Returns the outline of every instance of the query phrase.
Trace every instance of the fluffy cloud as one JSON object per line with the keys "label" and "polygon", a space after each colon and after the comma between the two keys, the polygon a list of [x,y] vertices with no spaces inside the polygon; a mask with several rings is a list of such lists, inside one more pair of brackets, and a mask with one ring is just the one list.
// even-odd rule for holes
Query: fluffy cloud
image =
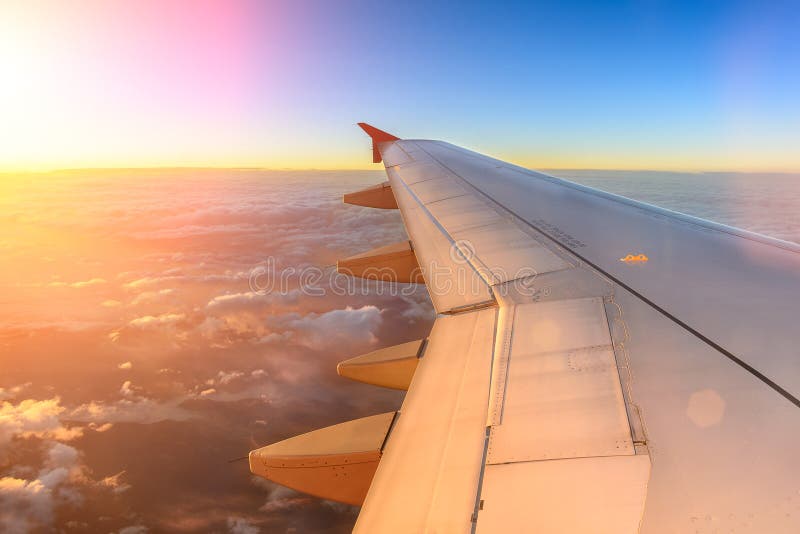
{"label": "fluffy cloud", "polygon": [[121,363],[117,366],[120,369],[124,370],[128,370],[132,368],[132,362],[128,361]]}
{"label": "fluffy cloud", "polygon": [[15,436],[47,438],[67,441],[82,436],[83,428],[74,426],[69,428],[63,424],[59,416],[67,409],[61,405],[59,396],[51,399],[43,400],[26,399],[16,404],[7,401],[0,404],[0,455],[4,449]]}
{"label": "fluffy cloud", "polygon": [[284,343],[290,340],[293,336],[293,332],[289,331],[285,331],[280,333],[272,332],[264,336],[260,337],[255,340],[255,343],[260,344],[279,344]]}
{"label": "fluffy cloud", "polygon": [[0,481],[0,523],[3,531],[12,534],[29,532],[37,527],[41,528],[51,523],[54,508],[52,490],[44,485],[40,480],[27,480],[11,477],[2,477]]}
{"label": "fluffy cloud", "polygon": [[165,288],[157,291],[146,291],[139,294],[130,302],[131,306],[136,306],[145,303],[150,303],[163,300],[167,297],[174,294],[175,290],[171,288]]}
{"label": "fluffy cloud", "polygon": [[28,382],[27,383],[7,388],[0,387],[0,401],[2,401],[17,397],[21,393],[33,383]]}
{"label": "fluffy cloud", "polygon": [[259,508],[261,512],[274,513],[304,506],[312,502],[311,498],[287,487],[279,486],[272,487],[266,503]]}
{"label": "fluffy cloud", "polygon": [[79,281],[71,283],[60,281],[55,281],[48,284],[49,287],[61,287],[82,288],[95,286],[105,284],[108,282],[102,278],[93,278],[85,281]]}
{"label": "fluffy cloud", "polygon": [[359,308],[348,307],[320,312],[311,312],[303,314],[294,311],[282,314],[257,314],[246,311],[242,313],[229,312],[219,316],[208,316],[196,327],[195,332],[211,342],[213,346],[223,348],[238,342],[248,342],[254,344],[285,345],[291,343],[315,350],[337,346],[354,347],[373,344],[376,340],[376,333],[382,322],[382,310],[373,305],[366,305]]}
{"label": "fluffy cloud", "polygon": [[276,305],[296,304],[301,296],[301,292],[295,288],[284,292],[257,293],[253,291],[238,293],[219,295],[210,300],[207,305],[207,309],[213,312],[232,311],[239,312],[249,310],[257,310]]}
{"label": "fluffy cloud", "polygon": [[116,474],[106,477],[97,482],[98,486],[109,488],[114,494],[118,494],[123,493],[131,488],[130,484],[125,483],[121,478],[125,474],[124,470]]}
{"label": "fluffy cloud", "polygon": [[211,273],[198,273],[193,275],[164,273],[157,275],[146,276],[127,282],[123,286],[124,288],[130,290],[153,287],[168,283],[217,283],[234,282],[248,279],[250,274],[246,271],[240,271],[224,270],[223,272]]}
{"label": "fluffy cloud", "polygon": [[237,379],[244,376],[244,372],[238,371],[232,371],[228,372],[220,371],[217,376],[216,381],[218,383],[224,385],[228,384]]}
{"label": "fluffy cloud", "polygon": [[86,425],[93,430],[99,433],[105,432],[109,430],[113,427],[113,423],[107,423],[99,424],[92,422]]}
{"label": "fluffy cloud", "polygon": [[299,333],[296,337],[297,343],[316,350],[328,347],[334,346],[338,343],[357,344],[371,344],[376,342],[375,332],[381,322],[381,312],[377,307],[369,305],[356,309],[349,307],[319,314],[313,313],[289,321],[289,327]]}
{"label": "fluffy cloud", "polygon": [[53,443],[50,448],[43,466],[35,479],[30,480],[8,476],[0,479],[0,525],[5,533],[22,533],[47,527],[52,523],[55,507],[61,504],[78,505],[82,503],[82,496],[71,484],[83,484],[90,482],[86,475],[86,470],[79,460],[79,452],[73,447],[60,443]]}
{"label": "fluffy cloud", "polygon": [[90,428],[95,428],[99,433],[109,429],[111,423],[125,422],[130,423],[151,423],[168,420],[177,421],[184,421],[191,418],[191,412],[181,407],[182,403],[191,397],[187,393],[162,402],[141,395],[142,388],[133,385],[130,380],[125,380],[119,388],[119,393],[123,398],[111,403],[92,401],[81,405],[68,412],[71,420],[89,422]]}
{"label": "fluffy cloud", "polygon": [[146,328],[164,325],[169,325],[174,324],[185,319],[185,315],[181,313],[167,313],[156,316],[149,315],[136,318],[130,321],[128,325],[140,328]]}
{"label": "fluffy cloud", "polygon": [[402,313],[402,317],[411,321],[424,320],[432,320],[435,316],[435,312],[427,295],[424,295],[424,298],[420,298],[402,297],[402,300],[408,305]]}
{"label": "fluffy cloud", "polygon": [[101,425],[118,422],[151,423],[167,420],[182,421],[192,418],[192,414],[180,405],[189,397],[183,396],[168,401],[160,402],[146,397],[133,396],[129,398],[124,398],[112,403],[105,403],[94,401],[80,405],[68,413],[71,420],[90,422]]}
{"label": "fluffy cloud", "polygon": [[262,531],[256,526],[252,524],[244,518],[240,517],[229,517],[227,520],[228,531],[232,534],[257,534]]}
{"label": "fluffy cloud", "polygon": [[167,281],[179,280],[183,278],[182,276],[172,275],[165,276],[148,276],[125,283],[123,287],[127,289],[136,289],[160,284]]}
{"label": "fluffy cloud", "polygon": [[245,224],[230,224],[226,225],[188,225],[176,228],[166,228],[145,232],[136,232],[131,234],[131,237],[142,239],[177,239],[190,237],[214,235],[219,234],[228,234],[239,235],[266,231],[268,228]]}
{"label": "fluffy cloud", "polygon": [[134,389],[130,380],[126,380],[128,381],[124,381],[119,391],[122,396],[128,397],[133,396],[135,393]]}
{"label": "fluffy cloud", "polygon": [[[4,402],[0,408],[0,455],[5,455],[9,444],[13,438],[36,438],[48,440],[61,440],[50,442],[38,473],[33,467],[17,465],[8,476],[0,477],[0,531],[14,533],[50,529],[56,508],[63,505],[81,506],[84,498],[80,488],[91,486],[111,489],[116,494],[126,489],[118,474],[95,483],[88,475],[88,470],[82,462],[80,452],[75,448],[62,442],[79,437],[83,434],[83,427],[77,426],[68,427],[61,420],[67,411],[58,397],[42,400],[26,399],[18,403]],[[106,431],[112,426],[108,423],[88,426],[99,432]],[[30,478],[30,473],[37,474]]]}

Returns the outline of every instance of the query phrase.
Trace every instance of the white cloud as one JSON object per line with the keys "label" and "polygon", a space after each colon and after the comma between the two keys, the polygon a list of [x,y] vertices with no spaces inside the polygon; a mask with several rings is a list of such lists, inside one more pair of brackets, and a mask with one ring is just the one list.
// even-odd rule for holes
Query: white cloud
{"label": "white cloud", "polygon": [[21,393],[26,389],[33,383],[28,382],[27,383],[7,388],[0,387],[0,401],[2,401],[17,397]]}
{"label": "white cloud", "polygon": [[297,319],[290,321],[289,326],[302,334],[295,336],[296,342],[313,349],[330,348],[342,343],[353,344],[374,343],[376,339],[374,332],[381,323],[381,310],[374,306],[369,305],[356,309],[349,307],[342,309],[334,310],[320,314],[312,313]]}
{"label": "white cloud", "polygon": [[145,397],[135,397],[131,396],[108,404],[94,401],[79,406],[69,413],[69,417],[74,420],[92,422],[102,425],[106,423],[128,422],[141,423],[152,423],[166,420],[183,421],[191,418],[191,413],[180,406],[188,397],[181,397],[167,401],[161,402]]}
{"label": "white cloud", "polygon": [[120,388],[120,394],[127,397],[133,396],[135,393],[132,384],[133,383],[129,380],[128,380],[124,382]]}
{"label": "white cloud", "polygon": [[251,523],[244,518],[238,517],[228,517],[227,520],[228,529],[231,534],[257,534],[261,532],[260,528]]}
{"label": "white cloud", "polygon": [[128,370],[132,368],[132,362],[128,361],[121,363],[117,366],[120,369],[124,370]]}
{"label": "white cloud", "polygon": [[113,427],[112,423],[97,424],[97,423],[92,422],[88,424],[89,429],[90,428],[96,432],[100,433],[105,432],[109,430]]}
{"label": "white cloud", "polygon": [[267,502],[259,508],[260,511],[267,512],[275,512],[292,509],[306,505],[312,500],[308,497],[303,495],[292,489],[284,487],[275,487],[270,493]]}
{"label": "white cloud", "polygon": [[284,292],[260,293],[252,292],[227,294],[215,296],[207,303],[206,308],[215,312],[224,311],[241,311],[254,310],[270,306],[276,304],[284,305],[294,304],[298,302],[301,293],[297,288]]}
{"label": "white cloud", "polygon": [[164,228],[157,230],[142,232],[136,232],[129,235],[138,239],[175,239],[200,236],[223,234],[230,234],[241,235],[263,231],[261,227],[245,224],[222,224],[220,225],[187,225],[182,227],[172,228]]}
{"label": "white cloud", "polygon": [[94,286],[104,284],[108,282],[104,279],[100,278],[93,278],[86,281],[81,281],[70,284],[70,287],[78,288]]}
{"label": "white cloud", "polygon": [[85,281],[79,281],[71,283],[60,281],[55,281],[48,284],[49,287],[62,287],[81,288],[94,286],[104,284],[108,282],[102,278],[93,278]]}
{"label": "white cloud", "polygon": [[293,332],[289,331],[285,331],[280,333],[272,332],[268,334],[257,339],[254,343],[261,344],[282,343],[290,340],[293,336]]}
{"label": "white cloud", "polygon": [[228,372],[220,371],[217,376],[216,381],[220,384],[224,385],[228,384],[237,379],[244,376],[244,372],[238,371],[232,371]]}
{"label": "white cloud", "polygon": [[0,455],[14,436],[47,438],[67,441],[81,436],[83,432],[83,427],[66,427],[59,418],[66,408],[61,405],[59,396],[51,399],[43,400],[26,399],[17,404],[5,401],[0,406]]}
{"label": "white cloud", "polygon": [[168,281],[178,280],[182,278],[181,276],[169,275],[170,276],[154,277],[148,276],[125,283],[124,286],[127,289],[134,289],[142,287],[146,287],[159,284]]}
{"label": "white cloud", "polygon": [[436,316],[429,299],[427,297],[422,301],[407,297],[402,297],[402,300],[407,304],[407,308],[402,313],[402,317],[413,321],[418,320],[431,320]]}
{"label": "white cloud", "polygon": [[0,525],[3,531],[10,534],[25,533],[50,524],[52,519],[54,505],[52,491],[39,480],[27,480],[11,477],[2,477],[0,482]]}
{"label": "white cloud", "polygon": [[167,313],[156,316],[149,315],[133,319],[129,323],[129,325],[140,328],[146,328],[154,326],[173,324],[184,319],[185,315],[181,313]]}
{"label": "white cloud", "polygon": [[144,303],[156,302],[162,300],[166,297],[175,293],[175,290],[171,288],[165,288],[157,291],[146,291],[136,296],[130,303],[133,307]]}
{"label": "white cloud", "polygon": [[155,286],[169,282],[218,283],[245,280],[249,277],[249,273],[245,271],[237,271],[227,270],[221,273],[197,274],[193,275],[175,274],[169,274],[166,272],[159,276],[147,276],[125,283],[123,287],[130,290]]}
{"label": "white cloud", "polygon": [[114,494],[119,494],[124,492],[131,488],[131,485],[121,480],[126,471],[123,470],[113,475],[104,478],[97,482],[98,486],[109,488]]}
{"label": "white cloud", "polygon": [[76,488],[66,485],[70,483],[82,484],[88,481],[85,472],[85,467],[80,463],[79,452],[71,446],[56,442],[50,447],[43,467],[39,472],[37,478],[30,480],[7,476],[0,479],[0,531],[12,533],[22,533],[45,528],[51,525],[55,508],[60,504],[80,504],[83,498]]}

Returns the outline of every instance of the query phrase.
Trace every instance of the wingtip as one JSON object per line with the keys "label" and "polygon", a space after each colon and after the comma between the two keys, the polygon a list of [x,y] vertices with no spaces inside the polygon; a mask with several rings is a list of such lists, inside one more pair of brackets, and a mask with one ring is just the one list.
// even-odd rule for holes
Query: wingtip
{"label": "wingtip", "polygon": [[373,142],[378,142],[395,141],[401,139],[389,133],[379,129],[367,123],[359,122],[358,125],[360,127],[372,138]]}
{"label": "wingtip", "polygon": [[399,140],[399,138],[393,135],[372,126],[366,123],[360,122],[358,124],[372,139],[373,161],[375,163],[379,163],[383,160],[377,144],[384,142],[390,142]]}

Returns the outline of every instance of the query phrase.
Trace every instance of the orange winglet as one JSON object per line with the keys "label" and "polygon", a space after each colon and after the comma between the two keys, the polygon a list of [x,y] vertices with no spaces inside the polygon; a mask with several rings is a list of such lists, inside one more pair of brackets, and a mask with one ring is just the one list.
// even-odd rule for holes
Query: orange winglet
{"label": "orange winglet", "polygon": [[400,140],[398,137],[376,128],[366,123],[357,123],[372,139],[373,157],[373,163],[379,163],[383,160],[378,149],[378,143]]}

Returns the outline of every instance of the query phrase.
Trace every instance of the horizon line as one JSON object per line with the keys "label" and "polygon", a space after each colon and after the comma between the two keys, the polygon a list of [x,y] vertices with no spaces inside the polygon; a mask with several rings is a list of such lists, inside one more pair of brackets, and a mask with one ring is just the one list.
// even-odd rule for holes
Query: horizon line
{"label": "horizon line", "polygon": [[[276,167],[224,165],[226,166],[202,165],[153,165],[151,166],[111,166],[89,167],[60,167],[41,169],[0,169],[0,176],[17,175],[38,175],[64,173],[89,172],[109,172],[175,170],[202,170],[263,171],[299,172],[308,171],[333,172],[370,171],[384,171],[383,167]],[[651,172],[697,174],[759,174],[782,175],[800,175],[800,170],[749,170],[718,169],[656,168],[637,167],[632,168],[610,167],[530,167],[519,165],[525,168],[535,171],[580,171],[635,172]]]}

